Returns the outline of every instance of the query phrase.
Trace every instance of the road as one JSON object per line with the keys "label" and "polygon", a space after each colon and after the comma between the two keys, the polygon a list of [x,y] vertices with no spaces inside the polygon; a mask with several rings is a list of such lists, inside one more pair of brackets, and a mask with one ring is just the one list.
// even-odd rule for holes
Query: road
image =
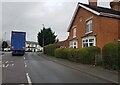
{"label": "road", "polygon": [[23,56],[12,56],[11,53],[5,53],[2,57],[2,82],[5,83],[21,83],[19,84],[28,83],[107,83],[107,81],[105,81],[101,80],[89,75],[83,73],[79,71],[65,66],[54,62],[49,60],[41,53],[39,53],[39,55],[36,53],[34,53],[30,52],[32,53],[27,53]]}

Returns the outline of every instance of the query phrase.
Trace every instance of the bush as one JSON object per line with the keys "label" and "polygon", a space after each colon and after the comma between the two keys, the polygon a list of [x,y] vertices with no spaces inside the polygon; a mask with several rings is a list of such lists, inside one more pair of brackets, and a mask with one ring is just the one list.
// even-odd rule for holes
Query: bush
{"label": "bush", "polygon": [[98,62],[97,60],[100,55],[100,51],[101,53],[100,48],[96,47],[87,47],[85,48],[76,49],[70,48],[60,48],[56,49],[55,54],[56,57],[70,60],[71,61],[82,63],[87,64],[95,64],[95,61]]}
{"label": "bush", "polygon": [[95,64],[99,64],[97,63],[101,62],[101,49],[98,47],[93,46],[91,47],[84,48],[88,51],[88,55],[90,56],[87,57],[88,61],[87,59],[88,62],[86,63]]}
{"label": "bush", "polygon": [[100,55],[101,51],[99,47],[91,46],[93,47],[80,48],[82,49],[77,50],[76,62],[80,62],[84,64],[97,64],[101,61],[97,61],[100,59]]}
{"label": "bush", "polygon": [[115,43],[110,43],[104,46],[102,51],[103,63],[104,67],[108,69],[119,70],[120,70],[120,42],[113,42]]}
{"label": "bush", "polygon": [[65,48],[57,48],[55,51],[55,57],[60,58],[62,57],[63,49]]}
{"label": "bush", "polygon": [[44,46],[44,54],[51,55],[49,56],[54,56],[55,54],[55,49],[59,48],[61,46],[58,44],[50,44],[46,46]]}
{"label": "bush", "polygon": [[64,59],[68,59],[69,55],[70,57],[71,52],[69,52],[73,49],[71,48],[57,48],[55,51],[55,57]]}
{"label": "bush", "polygon": [[84,48],[77,50],[76,58],[76,62],[87,64],[88,61],[86,61],[90,59],[87,59],[89,55],[88,56],[88,51]]}

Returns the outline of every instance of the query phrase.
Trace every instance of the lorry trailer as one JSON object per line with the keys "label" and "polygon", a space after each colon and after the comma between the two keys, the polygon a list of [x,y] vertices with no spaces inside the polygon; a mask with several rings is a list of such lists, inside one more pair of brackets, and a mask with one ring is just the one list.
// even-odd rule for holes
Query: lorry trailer
{"label": "lorry trailer", "polygon": [[13,57],[15,55],[22,55],[22,57],[25,53],[25,48],[26,36],[26,32],[24,32],[12,31],[11,34],[11,48]]}

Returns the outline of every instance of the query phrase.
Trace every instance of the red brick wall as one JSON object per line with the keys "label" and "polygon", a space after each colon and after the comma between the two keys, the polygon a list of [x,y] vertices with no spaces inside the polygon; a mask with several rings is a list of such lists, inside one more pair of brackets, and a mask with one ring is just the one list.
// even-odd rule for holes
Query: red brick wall
{"label": "red brick wall", "polygon": [[[75,17],[71,27],[70,29],[69,36],[69,40],[72,40],[73,38],[73,27],[76,26],[77,30],[77,35],[76,39],[78,40],[78,47],[81,48],[82,46],[82,38],[80,37],[87,35],[85,34],[86,32],[86,20],[91,17],[92,17],[93,23],[93,34],[96,34],[96,45],[101,48],[106,44],[110,42],[113,42],[118,40],[118,34],[120,37],[120,33],[118,33],[118,28],[120,29],[118,26],[120,25],[118,24],[120,21],[120,19],[118,22],[118,19],[105,17],[99,16],[96,15],[82,8],[79,8],[79,9]],[[84,17],[83,18],[82,22],[80,22],[80,16]]]}
{"label": "red brick wall", "polygon": [[114,1],[110,3],[111,9],[115,10],[120,11],[120,1],[119,0],[115,0],[117,1]]}
{"label": "red brick wall", "polygon": [[118,31],[119,27],[119,20],[114,18],[102,17],[100,17],[100,41],[99,45],[101,48],[106,44],[112,42],[116,42],[118,40],[118,36],[120,36],[119,32],[118,34],[119,30]]}
{"label": "red brick wall", "polygon": [[111,8],[114,10],[120,11],[120,5],[115,5]]}
{"label": "red brick wall", "polygon": [[58,42],[58,44],[59,44],[64,47],[68,47],[67,48],[69,47],[69,42],[67,38],[66,40]]}

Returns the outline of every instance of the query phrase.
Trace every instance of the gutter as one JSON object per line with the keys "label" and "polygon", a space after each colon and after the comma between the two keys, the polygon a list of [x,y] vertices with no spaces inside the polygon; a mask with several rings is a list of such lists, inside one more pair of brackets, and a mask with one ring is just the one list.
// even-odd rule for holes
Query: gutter
{"label": "gutter", "polygon": [[100,12],[100,15],[113,18],[120,18],[120,15],[117,15],[108,13]]}

